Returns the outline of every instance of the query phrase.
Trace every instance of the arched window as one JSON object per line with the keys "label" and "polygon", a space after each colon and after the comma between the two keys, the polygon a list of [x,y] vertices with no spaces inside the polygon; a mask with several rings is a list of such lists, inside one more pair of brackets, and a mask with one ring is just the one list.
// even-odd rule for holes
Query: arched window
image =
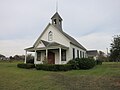
{"label": "arched window", "polygon": [[51,30],[48,34],[48,41],[52,41],[53,39],[53,34]]}

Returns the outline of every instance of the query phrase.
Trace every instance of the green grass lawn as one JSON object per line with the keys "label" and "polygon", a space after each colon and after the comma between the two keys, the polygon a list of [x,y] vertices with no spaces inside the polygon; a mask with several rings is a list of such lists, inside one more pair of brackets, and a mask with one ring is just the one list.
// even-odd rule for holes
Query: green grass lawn
{"label": "green grass lawn", "polygon": [[18,62],[0,62],[0,90],[120,90],[120,63],[115,62],[113,63],[107,62],[97,66],[92,69],[88,70],[75,70],[64,72],[57,72],[41,71],[33,69],[25,69],[17,68],[16,66]]}

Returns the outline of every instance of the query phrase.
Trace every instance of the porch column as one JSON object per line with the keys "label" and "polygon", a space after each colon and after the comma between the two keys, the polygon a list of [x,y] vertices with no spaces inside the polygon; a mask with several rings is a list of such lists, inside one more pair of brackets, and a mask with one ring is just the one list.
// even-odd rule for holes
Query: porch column
{"label": "porch column", "polygon": [[48,49],[46,49],[46,60],[48,57]]}
{"label": "porch column", "polygon": [[59,64],[61,64],[61,48],[59,48]]}
{"label": "porch column", "polygon": [[35,49],[35,51],[34,62],[34,64],[36,64],[37,58],[37,54]]}
{"label": "porch column", "polygon": [[26,63],[27,59],[27,50],[25,50],[25,59],[24,63]]}

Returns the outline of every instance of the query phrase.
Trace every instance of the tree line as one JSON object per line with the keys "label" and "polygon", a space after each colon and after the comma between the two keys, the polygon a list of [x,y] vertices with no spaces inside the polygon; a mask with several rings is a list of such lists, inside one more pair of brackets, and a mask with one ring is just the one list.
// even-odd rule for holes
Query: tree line
{"label": "tree line", "polygon": [[[4,56],[5,55],[0,54],[0,60],[25,60],[25,55],[16,55],[8,57]],[[28,54],[27,57],[28,60],[34,59],[34,56],[32,54]]]}

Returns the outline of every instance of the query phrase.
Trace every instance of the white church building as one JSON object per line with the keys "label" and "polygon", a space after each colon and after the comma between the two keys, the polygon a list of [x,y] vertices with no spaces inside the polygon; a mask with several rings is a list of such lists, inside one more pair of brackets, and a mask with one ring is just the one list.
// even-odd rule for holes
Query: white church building
{"label": "white church building", "polygon": [[34,60],[34,64],[42,64],[46,59],[48,63],[49,64],[66,64],[69,60],[74,59],[78,57],[78,58],[82,58],[86,57],[86,48],[81,45],[80,43],[63,31],[62,27],[62,23],[63,19],[61,17],[58,13],[57,11],[52,17],[52,19],[51,17],[52,23],[49,23],[47,26],[38,38],[32,47],[28,48],[25,49],[26,53],[25,58],[25,62],[26,64],[26,60],[27,52],[33,52],[35,53]]}

